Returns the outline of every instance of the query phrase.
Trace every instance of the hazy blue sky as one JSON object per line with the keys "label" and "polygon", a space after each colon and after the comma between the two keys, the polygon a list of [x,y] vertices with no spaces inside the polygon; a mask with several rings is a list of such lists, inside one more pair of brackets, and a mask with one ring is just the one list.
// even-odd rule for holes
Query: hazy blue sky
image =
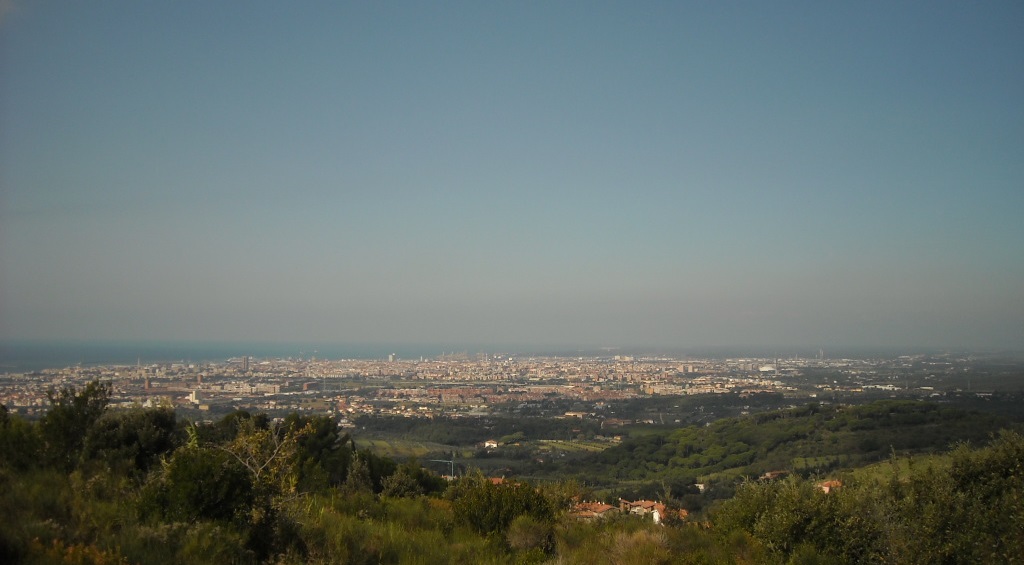
{"label": "hazy blue sky", "polygon": [[1023,2],[395,2],[3,1],[0,11],[0,338],[571,344],[594,346],[968,346],[1024,348],[1024,6]]}

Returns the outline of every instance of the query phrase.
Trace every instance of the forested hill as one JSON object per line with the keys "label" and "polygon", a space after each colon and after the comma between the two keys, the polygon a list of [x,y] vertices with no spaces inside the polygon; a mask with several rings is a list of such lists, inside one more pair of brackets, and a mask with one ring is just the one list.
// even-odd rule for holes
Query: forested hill
{"label": "forested hill", "polygon": [[620,480],[641,480],[700,481],[755,476],[774,471],[786,471],[804,474],[822,473],[838,468],[854,467],[885,458],[893,453],[906,454],[943,450],[958,442],[985,443],[996,431],[1015,425],[1001,417],[924,401],[881,401],[861,406],[810,405],[803,407],[720,420],[703,427],[691,427],[636,436],[578,463],[592,476],[603,476]]}

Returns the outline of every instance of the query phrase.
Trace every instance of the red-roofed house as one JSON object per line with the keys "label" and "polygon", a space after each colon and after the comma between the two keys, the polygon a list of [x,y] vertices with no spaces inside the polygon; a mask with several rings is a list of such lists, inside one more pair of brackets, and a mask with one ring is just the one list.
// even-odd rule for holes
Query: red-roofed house
{"label": "red-roofed house", "polygon": [[570,514],[578,519],[589,521],[603,519],[615,514],[619,511],[616,507],[606,504],[598,502],[584,502],[575,504]]}

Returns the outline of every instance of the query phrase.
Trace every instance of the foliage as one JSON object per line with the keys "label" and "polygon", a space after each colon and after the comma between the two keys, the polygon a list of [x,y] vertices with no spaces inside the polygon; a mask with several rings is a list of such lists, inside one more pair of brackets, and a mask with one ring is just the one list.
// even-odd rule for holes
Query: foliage
{"label": "foliage", "polygon": [[248,470],[236,459],[222,450],[200,447],[185,447],[177,450],[159,476],[146,485],[141,497],[141,508],[144,514],[154,516],[168,521],[192,523],[199,519],[243,522],[255,496],[253,480]]}
{"label": "foliage", "polygon": [[539,550],[544,553],[550,552],[553,548],[553,525],[551,521],[542,521],[528,514],[521,514],[513,519],[507,528],[506,539],[510,547],[515,550],[524,551]]}
{"label": "foliage", "polygon": [[407,497],[420,495],[441,493],[447,486],[446,481],[441,477],[429,472],[417,463],[414,458],[396,468],[393,473],[383,479],[382,495],[397,497]]}
{"label": "foliage", "polygon": [[360,458],[367,462],[374,493],[380,493],[383,489],[383,485],[384,479],[396,471],[397,465],[392,459],[378,455],[369,450],[362,450],[358,452]]}
{"label": "foliage", "polygon": [[537,489],[531,485],[515,481],[496,482],[487,479],[480,474],[475,474],[461,479],[446,492],[446,496],[453,502],[454,513],[457,520],[483,534],[487,534],[506,531],[513,520],[522,515],[526,515],[537,521],[546,522],[553,520],[554,514],[547,498]]}
{"label": "foliage", "polygon": [[8,415],[5,410],[0,421],[0,469],[8,468],[17,471],[24,471],[38,465],[41,445],[41,440],[38,434],[38,428],[16,415]]}
{"label": "foliage", "polygon": [[424,494],[424,490],[404,465],[394,473],[384,479],[383,486],[382,495],[393,497],[411,497]]}
{"label": "foliage", "polygon": [[370,468],[365,458],[360,454],[356,454],[349,469],[349,473],[342,491],[350,494],[367,493],[372,493],[373,489],[373,482],[370,472]]}
{"label": "foliage", "polygon": [[[294,416],[276,424],[263,416],[237,412],[214,424],[188,425],[189,441],[182,442],[172,412],[158,409],[105,410],[102,391],[94,389],[53,395],[60,414],[34,423],[0,411],[0,562],[21,563],[586,563],[919,563],[1010,562],[1024,551],[1024,437],[1005,431],[984,448],[962,444],[946,455],[912,459],[900,458],[840,476],[844,486],[827,494],[798,472],[781,481],[746,481],[706,516],[657,524],[637,516],[623,515],[592,523],[578,521],[569,510],[576,501],[594,498],[591,489],[580,481],[567,480],[539,486],[520,481],[491,481],[478,471],[450,484],[412,460],[399,465],[368,450],[357,450],[330,418]],[[744,445],[757,456],[746,468],[761,466],[764,447],[804,454],[818,439],[835,437],[840,446],[856,445],[866,431],[890,445],[921,445],[955,435],[986,420],[970,413],[904,403],[884,403],[856,409],[813,406],[711,425],[701,435],[691,428],[633,438],[623,453],[650,465],[645,450],[692,450],[686,457],[728,458]],[[667,502],[692,496],[693,471],[680,471],[663,480],[642,479],[624,487]],[[56,431],[73,421],[83,421],[83,440],[75,458],[38,457],[60,441]],[[621,462],[605,459],[602,464],[617,470]],[[98,402],[74,404],[82,395]],[[953,431],[938,431],[940,420]]]}
{"label": "foliage", "polygon": [[423,418],[411,418],[399,416],[359,416],[354,422],[367,432],[385,432],[392,436],[450,445],[464,446],[479,444],[487,440],[500,438],[511,441],[574,437],[580,433],[590,436],[600,431],[598,420],[581,421],[569,419],[489,417],[478,420],[445,417]]}
{"label": "foliage", "polygon": [[110,397],[110,385],[93,381],[80,391],[72,387],[66,387],[58,391],[51,389],[46,393],[50,407],[47,413],[39,423],[39,431],[44,443],[46,456],[49,461],[67,470],[71,469],[77,461],[82,448],[84,438],[92,426],[105,411]]}
{"label": "foliage", "polygon": [[240,421],[235,438],[220,448],[235,459],[248,473],[249,479],[259,495],[269,497],[294,492],[298,478],[293,470],[298,449],[295,431],[276,426],[260,426],[253,418]]}
{"label": "foliage", "polygon": [[83,448],[83,459],[100,462],[112,468],[124,468],[129,472],[136,473],[141,476],[148,472],[160,457],[171,452],[178,443],[176,420],[173,410],[167,408],[147,409],[135,408],[130,410],[109,412],[100,416],[85,436]]}
{"label": "foliage", "polygon": [[721,536],[746,531],[778,559],[811,555],[848,562],[939,563],[1008,562],[1012,557],[1024,555],[1024,524],[1018,519],[1024,509],[1024,436],[1005,431],[987,448],[975,449],[962,445],[950,455],[950,465],[913,465],[903,472],[895,462],[888,477],[881,480],[850,480],[839,490],[826,494],[811,482],[793,476],[782,482],[749,482],[740,489],[734,498],[723,503],[712,518]]}
{"label": "foliage", "polygon": [[241,428],[247,422],[255,429],[267,429],[270,424],[270,418],[265,414],[259,413],[254,415],[245,410],[234,410],[215,422],[209,423],[197,424],[194,429],[197,441],[206,444],[221,444],[232,441],[237,436]]}
{"label": "foliage", "polygon": [[806,476],[883,460],[894,450],[909,453],[944,449],[958,441],[982,441],[990,434],[1006,426],[1007,421],[982,413],[964,411],[934,403],[910,401],[881,401],[862,406],[825,406],[813,404],[793,409],[761,413],[745,417],[719,420],[707,427],[690,427],[638,436],[577,463],[592,476],[613,476],[620,480],[692,480],[698,477],[724,479],[758,475],[770,471],[785,470]]}
{"label": "foliage", "polygon": [[294,412],[284,420],[283,428],[291,432],[296,432],[297,450],[296,455],[297,479],[297,488],[303,492],[341,484],[347,477],[352,458],[351,437],[347,434],[339,434],[336,423],[330,418],[323,416],[305,416]]}

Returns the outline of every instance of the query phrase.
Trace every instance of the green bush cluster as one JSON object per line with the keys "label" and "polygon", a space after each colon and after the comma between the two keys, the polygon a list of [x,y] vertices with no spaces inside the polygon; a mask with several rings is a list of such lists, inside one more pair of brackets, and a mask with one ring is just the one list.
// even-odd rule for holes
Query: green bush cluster
{"label": "green bush cluster", "polygon": [[[158,409],[107,410],[108,388],[96,382],[80,390],[68,389],[50,394],[51,412],[34,424],[0,410],[0,563],[149,564],[194,563],[551,563],[556,564],[781,563],[971,563],[1012,562],[1024,552],[1024,437],[1008,430],[980,449],[962,445],[946,455],[878,464],[843,476],[843,487],[825,494],[815,481],[795,474],[781,481],[747,481],[705,515],[663,524],[624,514],[595,522],[579,521],[570,511],[575,501],[588,497],[587,489],[571,481],[537,485],[515,480],[493,481],[477,471],[450,484],[411,461],[400,464],[357,447],[328,417],[293,415],[276,424],[264,416],[238,412],[210,425],[177,422],[173,411]],[[815,406],[757,417],[759,431],[739,426],[732,445],[714,446],[715,425],[704,436],[687,428],[671,443],[652,436],[627,448],[625,457],[638,457],[648,446],[685,456],[724,460],[766,443],[778,446],[823,429],[842,431],[863,424],[887,430],[925,425],[939,417],[972,422],[972,417],[899,404],[881,404],[862,412]],[[661,484],[669,498],[670,483]]]}
{"label": "green bush cluster", "polygon": [[[470,477],[450,490],[446,481],[412,461],[400,464],[367,450],[357,450],[354,442],[329,418],[293,414],[278,424],[259,414],[236,412],[214,423],[199,425],[176,421],[174,411],[163,409],[108,410],[109,387],[94,382],[80,390],[70,388],[50,393],[51,411],[36,423],[0,412],[0,501],[0,563],[251,563],[510,562],[515,554],[550,549],[550,543],[533,543],[530,536],[549,531],[554,518],[547,498],[527,485],[497,487]],[[486,509],[494,511],[492,536],[484,535],[469,513],[478,496],[492,497]],[[518,521],[509,545],[502,536],[519,515],[529,515],[534,522]],[[439,498],[447,488],[449,498]]]}
{"label": "green bush cluster", "polygon": [[718,507],[711,517],[717,531],[723,537],[745,532],[779,563],[798,556],[813,556],[833,563],[1010,563],[1024,554],[1024,462],[1024,435],[1004,431],[985,448],[972,448],[962,444],[949,455],[921,460],[897,460],[874,467],[873,472],[850,475],[841,488],[826,493],[813,482],[792,476],[781,482],[749,482],[738,489],[735,496]]}

